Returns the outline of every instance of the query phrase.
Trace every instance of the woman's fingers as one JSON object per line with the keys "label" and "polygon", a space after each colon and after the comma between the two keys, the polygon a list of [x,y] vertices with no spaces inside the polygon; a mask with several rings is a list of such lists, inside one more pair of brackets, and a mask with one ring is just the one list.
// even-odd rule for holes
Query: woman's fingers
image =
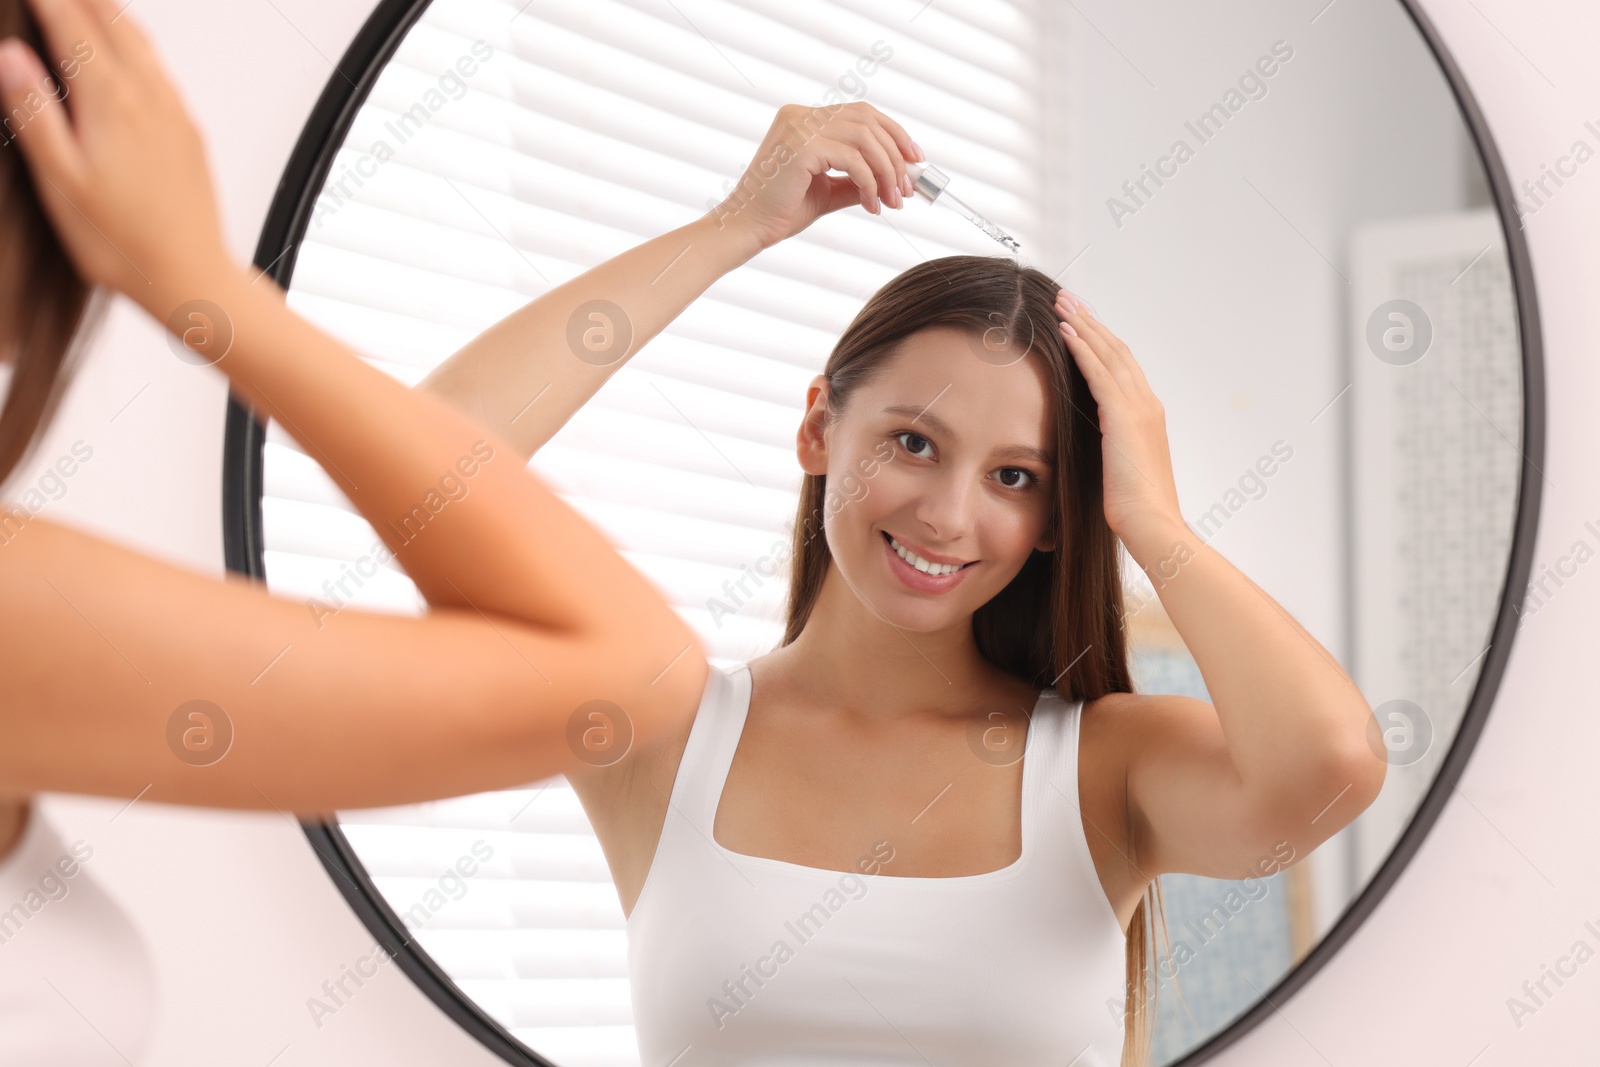
{"label": "woman's fingers", "polygon": [[[27,0],[35,13],[49,55],[39,57],[45,60],[53,77],[60,81],[62,72],[69,63],[77,63],[72,82],[85,78],[98,81],[105,67],[111,60],[103,20],[89,10],[81,0]],[[94,57],[101,65],[84,61],[85,55]]]}
{"label": "woman's fingers", "polygon": [[1141,368],[1126,345],[1094,317],[1080,301],[1063,291],[1057,297],[1055,308],[1064,321],[1059,325],[1065,342],[1084,375],[1099,410],[1100,427],[1104,436],[1105,516],[1111,526],[1119,535],[1142,515],[1154,511],[1166,515],[1178,515],[1177,497],[1166,433],[1164,408],[1148,385]]}
{"label": "woman's fingers", "polygon": [[888,165],[887,175],[879,170],[880,189],[884,202],[895,208],[903,208],[905,192],[905,160],[893,138],[880,124],[868,122],[866,128],[877,143]]}
{"label": "woman's fingers", "polygon": [[845,106],[850,109],[828,130],[835,138],[857,148],[873,173],[873,184],[863,189],[873,201],[867,208],[881,215],[883,202],[895,207],[903,207],[907,149],[917,148],[900,128],[870,104],[859,102]]}
{"label": "woman's fingers", "polygon": [[109,45],[116,58],[144,72],[162,70],[155,49],[144,29],[128,9],[132,6],[129,0],[81,0],[99,19],[104,42]]}
{"label": "woman's fingers", "polygon": [[[97,16],[105,34],[112,39],[114,48],[120,48],[123,28],[131,24],[131,18],[126,9],[132,6],[124,0],[79,0],[84,6]],[[37,3],[50,0],[32,0]]]}
{"label": "woman's fingers", "polygon": [[920,162],[926,162],[926,156],[901,125],[877,109],[868,105],[875,120],[893,139],[901,154],[905,159]]}
{"label": "woman's fingers", "polygon": [[869,123],[852,119],[841,119],[830,124],[828,132],[838,142],[855,150],[866,164],[867,180],[860,184],[865,208],[875,214],[881,214],[884,201],[889,199],[889,189],[897,180],[888,149],[875,133]]}
{"label": "woman's fingers", "polygon": [[1093,314],[1092,310],[1080,305],[1079,311],[1088,321],[1091,327],[1105,338],[1117,359],[1119,366],[1126,371],[1131,380],[1136,384],[1139,390],[1154,399],[1153,393],[1138,361],[1124,342]]}
{"label": "woman's fingers", "polygon": [[863,161],[862,179],[854,172],[849,173],[860,189],[865,209],[874,214],[881,214],[880,177],[882,170],[886,165],[881,145],[869,134],[864,125],[851,121],[830,123],[829,134],[837,143],[848,148]]}
{"label": "woman's fingers", "polygon": [[59,193],[61,184],[75,185],[81,176],[84,164],[65,107],[50,94],[48,73],[32,49],[13,37],[0,44],[0,99],[5,109],[5,137],[19,144],[26,163],[39,182],[41,200],[49,196],[52,184]]}
{"label": "woman's fingers", "polygon": [[[28,0],[37,10],[47,49],[76,60],[77,67],[57,61],[67,105],[12,83],[1,89],[23,150],[44,206],[79,274],[92,285],[104,285],[129,295],[163,320],[172,309],[171,290],[192,287],[194,279],[231,263],[223,238],[203,142],[176,88],[152,53],[140,58],[137,31],[126,15],[114,25],[105,19],[99,0]],[[41,74],[46,56],[20,57],[13,53],[0,66],[9,76]],[[125,56],[117,55],[113,37],[123,41]]]}
{"label": "woman's fingers", "polygon": [[1101,358],[1097,349],[1068,323],[1060,322],[1059,327],[1063,341],[1076,362],[1089,388],[1097,409],[1097,422],[1103,434],[1106,430],[1108,410],[1123,399],[1122,388]]}
{"label": "woman's fingers", "polygon": [[1125,396],[1131,399],[1137,399],[1145,392],[1139,380],[1129,368],[1129,361],[1118,349],[1114,342],[1099,324],[1080,308],[1077,312],[1068,313],[1070,320],[1082,335],[1094,345],[1097,353],[1118,384]]}
{"label": "woman's fingers", "polygon": [[846,142],[829,138],[819,138],[815,141],[820,158],[827,164],[827,169],[844,171],[858,191],[863,207],[872,212],[871,197],[876,181],[871,169],[860,151],[853,145]]}
{"label": "woman's fingers", "polygon": [[[756,239],[757,248],[766,248],[803,230],[817,218],[859,202],[869,213],[882,215],[883,203],[899,208],[905,204],[906,161],[923,155],[901,128],[864,101],[822,106],[782,105],[737,190],[712,209],[720,229],[736,217]],[[781,161],[774,174],[771,161],[775,159]]]}
{"label": "woman's fingers", "polygon": [[1148,384],[1127,347],[1087,311],[1086,304],[1058,295],[1056,309],[1091,346],[1127,396],[1138,397],[1151,393]]}
{"label": "woman's fingers", "polygon": [[[1094,356],[1097,364],[1102,367],[1110,383],[1121,393],[1127,393],[1131,386],[1116,354],[1092,321],[1083,314],[1080,306],[1077,310],[1069,310],[1064,303],[1058,300],[1056,309],[1084,347]],[[1112,398],[1096,396],[1101,400]]]}
{"label": "woman's fingers", "polygon": [[925,161],[925,155],[899,124],[870,105],[862,104],[866,110],[868,126],[883,146],[893,165],[892,186],[896,194],[894,200],[897,206],[903,206],[903,198],[908,195],[905,190],[911,184],[907,176],[906,167],[907,161]]}

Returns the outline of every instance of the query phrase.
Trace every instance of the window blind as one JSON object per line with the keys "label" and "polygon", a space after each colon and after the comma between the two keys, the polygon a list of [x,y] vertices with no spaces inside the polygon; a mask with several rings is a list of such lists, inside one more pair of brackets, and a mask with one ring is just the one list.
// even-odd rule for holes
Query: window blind
{"label": "window blind", "polygon": [[[1043,208],[1040,4],[1029,0],[898,4],[705,0],[665,5],[639,0],[436,0],[407,36],[357,115],[318,200],[289,285],[289,305],[409,386],[503,315],[597,263],[705,213],[739,178],[780,105],[865,98],[902,123],[972,202],[1038,253]],[[1002,249],[953,212],[917,200],[902,211],[834,213],[722,279],[627,363],[533,460],[530,467],[599,528],[700,633],[715,664],[729,666],[769,650],[780,637],[784,574],[732,615],[713,618],[707,601],[786,536],[800,476],[793,445],[806,387],[850,319],[874,290],[914,262],[951,253],[1003,254]],[[374,882],[417,940],[469,996],[527,1046],[561,1064],[636,1065],[623,917],[600,850],[576,797],[561,778],[517,789],[401,808],[341,813],[340,822]],[[379,538],[312,458],[275,422],[266,431],[263,510],[267,583],[274,594],[318,600]],[[350,607],[404,614],[426,610],[413,584],[392,562],[352,591]],[[488,855],[474,875],[440,896],[440,877],[459,857]]]}

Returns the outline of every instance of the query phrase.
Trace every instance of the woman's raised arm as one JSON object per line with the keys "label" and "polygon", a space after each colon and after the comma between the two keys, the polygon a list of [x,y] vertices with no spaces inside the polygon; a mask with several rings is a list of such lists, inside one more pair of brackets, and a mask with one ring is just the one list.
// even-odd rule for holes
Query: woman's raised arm
{"label": "woman's raised arm", "polygon": [[[46,210],[80,274],[127,294],[227,374],[237,395],[290,432],[372,524],[436,610],[419,620],[346,610],[328,617],[234,578],[218,583],[32,517],[0,546],[0,674],[7,684],[0,780],[6,791],[64,790],[183,802],[314,811],[389,803],[524,783],[582,764],[566,740],[569,718],[596,698],[618,705],[644,734],[693,712],[708,668],[692,632],[595,530],[526,471],[507,445],[437,398],[407,389],[286,308],[281,290],[232,263],[225,249],[201,139],[143,32],[109,0],[33,0],[50,52],[79,59],[67,107],[51,97],[40,58],[14,40],[0,47],[0,93],[9,114],[27,116],[15,132]],[[168,735],[173,717],[190,700],[210,701],[233,730],[232,748],[208,766]]]}
{"label": "woman's raised arm", "polygon": [[1285,863],[1309,853],[1364,811],[1380,793],[1387,767],[1376,721],[1362,693],[1337,660],[1276,601],[1188,527],[1180,512],[1163,407],[1130,349],[1080,301],[1062,289],[1054,305],[1064,341],[1092,392],[1102,433],[1103,508],[1106,520],[1131,557],[1145,572],[1202,676],[1210,701],[1162,693],[1121,699],[1139,710],[1124,720],[1124,799],[1130,844],[1128,860],[1146,878],[1173,871],[1233,880],[1258,875],[1263,856]]}

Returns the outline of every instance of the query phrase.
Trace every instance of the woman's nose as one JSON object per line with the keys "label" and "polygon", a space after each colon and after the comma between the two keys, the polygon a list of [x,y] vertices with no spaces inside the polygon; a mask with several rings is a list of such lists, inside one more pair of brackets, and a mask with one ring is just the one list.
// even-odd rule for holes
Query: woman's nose
{"label": "woman's nose", "polygon": [[973,527],[976,498],[971,474],[951,469],[932,480],[917,505],[916,514],[930,543],[928,547],[935,550],[946,548],[969,533]]}

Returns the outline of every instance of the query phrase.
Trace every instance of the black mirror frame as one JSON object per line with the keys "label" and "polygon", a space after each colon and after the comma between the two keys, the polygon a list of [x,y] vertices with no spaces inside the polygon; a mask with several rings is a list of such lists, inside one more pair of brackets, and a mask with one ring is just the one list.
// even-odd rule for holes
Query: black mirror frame
{"label": "black mirror frame", "polygon": [[[1417,0],[1400,0],[1445,75],[1483,163],[1504,234],[1516,301],[1523,362],[1523,463],[1509,564],[1487,655],[1458,732],[1417,812],[1375,875],[1315,948],[1244,1014],[1177,1061],[1176,1067],[1198,1067],[1236,1042],[1300,990],[1345,943],[1396,882],[1442,811],[1474,750],[1507,665],[1531,568],[1541,498],[1546,426],[1542,339],[1531,262],[1510,182],[1484,117],[1460,72]],[[381,0],[349,46],[314,107],[281,177],[254,256],[254,263],[286,290],[320,189],[355,116],[379,74],[431,0]],[[336,821],[303,823],[307,838],[353,911],[417,986],[463,1029],[508,1063],[522,1067],[557,1067],[516,1039],[465,995],[412,938],[370,879]],[[225,560],[228,570],[263,581],[262,459],[265,428],[231,395],[225,425],[222,508]]]}

